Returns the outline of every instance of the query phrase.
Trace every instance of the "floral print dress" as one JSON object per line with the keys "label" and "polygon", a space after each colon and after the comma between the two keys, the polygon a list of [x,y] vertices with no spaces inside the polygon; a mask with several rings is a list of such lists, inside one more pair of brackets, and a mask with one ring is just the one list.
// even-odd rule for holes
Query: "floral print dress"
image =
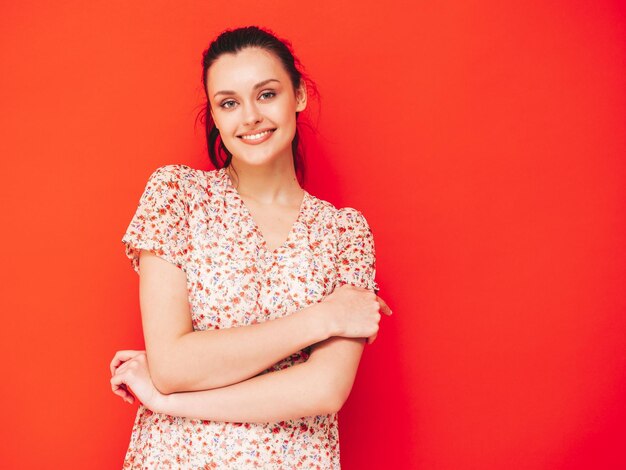
{"label": "floral print dress", "polygon": [[[298,217],[284,243],[273,252],[268,249],[260,231],[224,168],[206,171],[191,168],[180,163],[158,167],[150,176],[135,213],[122,240],[133,269],[139,274],[139,252],[145,249],[174,264],[186,273],[189,302],[193,326],[197,330],[239,327],[278,318],[319,302],[339,285],[345,283],[379,292],[375,279],[375,256],[373,235],[362,213],[349,207],[339,209],[305,191]],[[174,417],[153,412],[139,405],[123,467],[127,469],[207,468],[228,469],[340,469],[337,413],[268,423],[248,423],[222,422]],[[263,374],[308,360],[310,346],[273,365]]]}

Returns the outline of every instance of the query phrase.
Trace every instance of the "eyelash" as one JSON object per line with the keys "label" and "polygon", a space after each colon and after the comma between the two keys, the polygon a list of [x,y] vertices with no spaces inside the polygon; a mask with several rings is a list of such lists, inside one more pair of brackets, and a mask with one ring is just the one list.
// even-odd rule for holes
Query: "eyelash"
{"label": "eyelash", "polygon": [[[222,102],[219,106],[224,109],[229,110],[227,109],[232,109],[232,106],[226,106],[227,104],[232,103],[236,103],[234,100],[230,99],[231,100],[226,100]],[[269,95],[267,94],[271,95],[269,99],[273,98],[276,94],[276,92],[272,91],[266,91],[260,94],[260,96]]]}

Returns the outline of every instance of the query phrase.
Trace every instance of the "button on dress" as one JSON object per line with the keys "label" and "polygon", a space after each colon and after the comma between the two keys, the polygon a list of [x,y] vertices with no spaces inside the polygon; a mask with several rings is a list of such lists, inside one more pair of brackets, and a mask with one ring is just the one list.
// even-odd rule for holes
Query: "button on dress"
{"label": "button on dress", "polygon": [[[194,331],[238,327],[282,317],[319,302],[341,284],[349,284],[379,292],[375,277],[375,252],[372,232],[363,214],[354,208],[340,208],[305,191],[297,219],[283,244],[274,250],[269,250],[263,236],[224,168],[206,171],[179,164],[158,167],[150,176],[135,213],[122,239],[133,269],[139,274],[139,254],[141,249],[149,250],[186,272],[189,303]],[[153,412],[139,404],[123,466],[127,469],[212,468],[221,469],[340,469],[337,413],[311,416],[271,423],[243,423],[190,419]],[[308,347],[285,358],[263,372],[268,373],[306,361],[312,351]]]}

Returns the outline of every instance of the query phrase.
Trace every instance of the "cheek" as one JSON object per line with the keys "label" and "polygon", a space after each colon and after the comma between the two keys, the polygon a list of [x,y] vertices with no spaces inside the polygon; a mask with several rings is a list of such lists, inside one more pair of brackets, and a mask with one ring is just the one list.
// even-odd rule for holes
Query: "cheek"
{"label": "cheek", "polygon": [[266,113],[268,117],[270,116],[274,119],[283,122],[288,122],[293,119],[295,119],[295,114],[296,104],[294,99],[283,94],[279,99],[277,99],[267,106]]}
{"label": "cheek", "polygon": [[279,109],[277,109],[274,115],[276,120],[280,122],[282,126],[287,126],[291,127],[291,126],[295,127],[296,122],[295,107],[288,106],[284,106]]}
{"label": "cheek", "polygon": [[222,134],[226,135],[234,129],[236,128],[236,119],[234,119],[235,112],[227,114],[223,113],[216,119],[214,118],[215,124]]}

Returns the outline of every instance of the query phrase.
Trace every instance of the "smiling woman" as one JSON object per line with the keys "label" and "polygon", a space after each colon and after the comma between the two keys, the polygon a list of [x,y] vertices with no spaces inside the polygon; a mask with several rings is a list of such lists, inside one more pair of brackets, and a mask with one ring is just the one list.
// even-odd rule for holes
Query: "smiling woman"
{"label": "smiling woman", "polygon": [[223,32],[203,54],[203,82],[207,98],[205,119],[209,156],[216,169],[204,172],[182,164],[165,165],[152,172],[123,240],[132,266],[139,275],[140,303],[146,351],[119,350],[111,362],[111,389],[129,403],[140,402],[123,468],[334,468],[340,468],[337,414],[350,393],[365,342],[372,343],[378,333],[380,317],[392,311],[377,294],[374,237],[362,212],[349,207],[339,209],[302,189],[296,176],[299,164],[297,118],[307,105],[307,88],[287,42],[259,27],[247,27]]}
{"label": "smiling woman", "polygon": [[224,146],[238,157],[238,166],[253,166],[264,165],[268,167],[283,162],[290,163],[290,159],[284,156],[293,152],[291,146],[296,130],[296,121],[293,116],[305,109],[307,102],[306,88],[302,79],[296,87],[291,81],[288,73],[274,54],[257,47],[250,47],[233,54],[224,54],[214,61],[207,73],[206,88],[211,101],[210,114]]}

